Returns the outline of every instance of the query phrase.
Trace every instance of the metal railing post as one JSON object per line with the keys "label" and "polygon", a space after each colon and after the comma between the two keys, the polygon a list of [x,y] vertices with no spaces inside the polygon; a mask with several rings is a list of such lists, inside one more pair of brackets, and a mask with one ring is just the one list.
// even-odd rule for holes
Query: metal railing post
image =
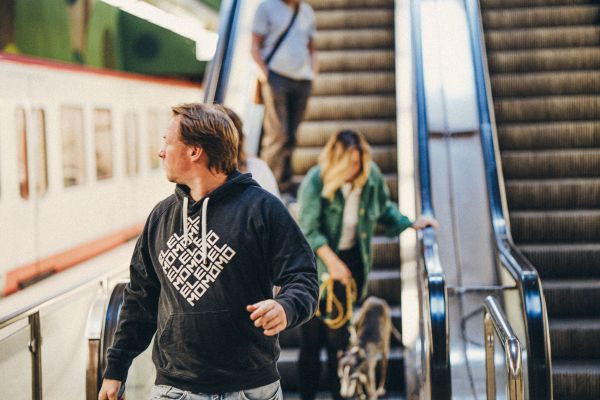
{"label": "metal railing post", "polygon": [[30,333],[29,350],[31,354],[32,366],[32,400],[42,400],[42,373],[41,350],[41,343],[42,339],[41,334],[41,328],[39,312],[37,312],[29,316]]}
{"label": "metal railing post", "polygon": [[486,378],[487,400],[496,400],[495,365],[495,341],[494,334],[497,335],[503,348],[505,356],[506,371],[508,376],[506,391],[508,400],[524,400],[523,370],[521,345],[518,339],[514,333],[506,317],[497,302],[493,297],[489,296],[484,300],[484,336],[486,363]]}

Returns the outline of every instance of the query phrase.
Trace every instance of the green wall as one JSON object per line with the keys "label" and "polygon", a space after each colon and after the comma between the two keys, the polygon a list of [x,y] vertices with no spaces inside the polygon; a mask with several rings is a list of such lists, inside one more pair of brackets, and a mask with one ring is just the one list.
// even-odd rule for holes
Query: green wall
{"label": "green wall", "polygon": [[14,4],[15,17],[14,34],[16,45],[20,53],[69,62],[74,61],[73,53],[70,46],[69,23],[65,0],[16,0]]}

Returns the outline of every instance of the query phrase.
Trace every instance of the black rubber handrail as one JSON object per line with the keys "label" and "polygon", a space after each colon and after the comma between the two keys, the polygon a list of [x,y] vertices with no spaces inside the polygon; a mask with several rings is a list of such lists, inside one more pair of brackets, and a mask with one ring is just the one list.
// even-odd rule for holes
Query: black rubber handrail
{"label": "black rubber handrail", "polygon": [[521,297],[525,320],[528,375],[528,392],[531,399],[553,399],[549,334],[546,308],[539,277],[537,271],[515,246],[509,228],[502,197],[503,177],[500,169],[497,142],[493,117],[493,102],[489,82],[489,78],[479,3],[478,0],[465,0],[469,24],[476,82],[477,97],[480,120],[480,130],[492,222],[498,256],[499,260],[517,282]]}
{"label": "black rubber handrail", "polygon": [[242,3],[242,0],[223,0],[221,4],[220,14],[219,18],[221,22],[218,33],[219,37],[215,54],[209,65],[209,70],[204,79],[204,103],[210,104],[214,103],[223,104],[225,98],[235,47]]}
{"label": "black rubber handrail", "polygon": [[[435,231],[431,228],[426,228],[419,235],[421,253],[424,263],[427,286],[431,347],[428,353],[430,370],[431,394],[431,399],[450,400],[452,393],[450,359],[448,310],[447,291],[445,281],[445,276],[439,256]],[[417,194],[422,216],[435,217],[432,203],[428,145],[429,137],[429,132],[427,120],[427,109],[425,95],[421,35],[420,1],[416,0],[412,2],[411,30],[413,47],[413,57],[415,80],[416,87],[418,140],[416,153],[418,158],[417,172],[419,189]]]}

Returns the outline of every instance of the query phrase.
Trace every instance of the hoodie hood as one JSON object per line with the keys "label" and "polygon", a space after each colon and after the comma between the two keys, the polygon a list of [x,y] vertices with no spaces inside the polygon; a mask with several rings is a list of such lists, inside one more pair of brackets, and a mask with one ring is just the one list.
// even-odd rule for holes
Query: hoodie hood
{"label": "hoodie hood", "polygon": [[216,200],[230,196],[240,189],[243,189],[248,186],[260,186],[257,182],[253,180],[250,173],[243,174],[236,170],[229,174],[225,183],[206,195],[198,201],[194,201],[191,196],[189,187],[181,184],[176,184],[175,193],[178,201],[182,202],[182,224],[183,230],[182,234],[184,239],[183,243],[186,247],[190,245],[192,241],[189,232],[189,222],[188,215],[197,213],[201,207],[202,212],[201,221],[202,221],[201,234],[201,238],[202,248],[204,256],[202,261],[205,266],[208,262],[207,255],[207,223],[206,225],[209,199]]}

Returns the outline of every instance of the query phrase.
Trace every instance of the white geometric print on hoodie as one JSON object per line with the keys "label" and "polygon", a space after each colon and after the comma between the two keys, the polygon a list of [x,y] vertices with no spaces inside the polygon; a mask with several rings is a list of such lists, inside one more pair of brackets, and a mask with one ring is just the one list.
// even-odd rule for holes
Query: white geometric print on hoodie
{"label": "white geometric print on hoodie", "polygon": [[192,243],[185,247],[185,236],[173,233],[166,244],[166,249],[160,251],[159,261],[166,276],[175,289],[184,297],[192,307],[203,296],[220,274],[223,269],[237,253],[227,244],[218,245],[220,237],[211,229],[207,234],[207,262],[204,262],[205,258],[202,249],[202,240],[199,234],[199,226],[200,216],[193,218],[188,216],[189,235]]}

